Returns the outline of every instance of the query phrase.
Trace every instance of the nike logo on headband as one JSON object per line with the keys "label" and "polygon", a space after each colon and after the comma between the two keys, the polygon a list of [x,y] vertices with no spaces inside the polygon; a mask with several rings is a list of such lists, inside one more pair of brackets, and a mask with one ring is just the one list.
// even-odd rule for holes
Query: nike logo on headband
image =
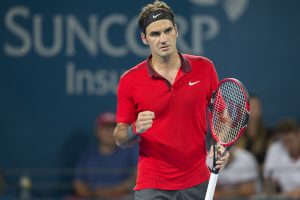
{"label": "nike logo on headband", "polygon": [[154,18],[152,19],[154,19],[158,17],[158,16],[162,14],[163,13],[159,13],[159,14],[151,16]]}

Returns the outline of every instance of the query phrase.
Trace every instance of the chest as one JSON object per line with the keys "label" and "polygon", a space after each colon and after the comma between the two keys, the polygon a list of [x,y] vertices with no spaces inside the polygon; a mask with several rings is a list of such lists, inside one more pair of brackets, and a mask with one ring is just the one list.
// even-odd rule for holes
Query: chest
{"label": "chest", "polygon": [[173,84],[176,78],[177,76],[177,78],[182,76],[182,72],[181,74],[179,70],[178,72],[178,69],[175,69],[175,70],[164,72],[162,71],[158,71],[159,74],[161,74],[161,78],[162,77],[168,81],[171,85]]}
{"label": "chest", "polygon": [[173,84],[170,84],[170,81],[162,78],[158,79],[149,78],[138,82],[133,90],[133,101],[138,112],[148,110],[155,112],[156,116],[174,109],[179,112],[197,108],[204,105],[205,107],[208,103],[208,99],[210,95],[210,82],[208,78],[200,74],[194,73],[180,75],[175,76]]}
{"label": "chest", "polygon": [[97,153],[92,153],[92,154],[87,156],[83,164],[87,168],[104,168],[119,167],[123,166],[125,167],[130,165],[130,155],[128,151],[120,152],[122,151],[117,151],[109,155],[105,155]]}

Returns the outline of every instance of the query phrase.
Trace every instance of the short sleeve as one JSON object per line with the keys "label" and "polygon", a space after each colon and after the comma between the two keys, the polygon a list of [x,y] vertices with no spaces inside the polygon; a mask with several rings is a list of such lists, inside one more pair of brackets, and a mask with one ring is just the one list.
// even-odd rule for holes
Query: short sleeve
{"label": "short sleeve", "polygon": [[124,123],[129,124],[133,123],[136,119],[136,111],[135,106],[133,101],[132,92],[133,88],[132,87],[130,84],[129,80],[127,80],[123,77],[121,77],[119,82],[117,96],[117,106],[116,119],[117,123]]}

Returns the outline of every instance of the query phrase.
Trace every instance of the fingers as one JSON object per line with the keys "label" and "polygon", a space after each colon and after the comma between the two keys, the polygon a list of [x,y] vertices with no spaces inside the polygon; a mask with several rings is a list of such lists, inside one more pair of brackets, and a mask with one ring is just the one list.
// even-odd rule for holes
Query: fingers
{"label": "fingers", "polygon": [[224,156],[227,152],[225,148],[226,147],[221,146],[223,145],[218,145],[217,151],[218,157],[219,158]]}
{"label": "fingers", "polygon": [[217,160],[216,163],[217,164],[216,168],[219,169],[223,169],[227,163],[230,156],[230,153],[228,152],[226,152],[225,155],[224,155]]}
{"label": "fingers", "polygon": [[138,115],[138,119],[144,121],[150,120],[154,119],[155,115],[154,117],[154,112],[148,111],[142,111],[144,112],[140,112]]}
{"label": "fingers", "polygon": [[[225,147],[224,147],[221,145],[217,145],[217,158],[218,156],[216,163],[216,168],[219,169],[223,169],[227,163],[230,156],[229,152],[227,151],[226,151]],[[213,157],[213,144],[210,149],[209,156],[210,158]]]}
{"label": "fingers", "polygon": [[147,130],[152,127],[153,121],[155,117],[155,116],[154,112],[150,111],[142,111],[144,112],[140,112],[138,115],[135,126],[136,126],[136,130],[138,133],[142,133],[146,131]]}
{"label": "fingers", "polygon": [[[217,147],[217,150],[218,158],[222,157],[223,155],[226,151],[226,150],[223,146],[219,145],[217,145],[216,149]],[[210,156],[208,157],[213,157],[213,156],[214,152],[213,154],[214,149],[213,151],[213,145],[211,145],[210,150],[208,155]]]}

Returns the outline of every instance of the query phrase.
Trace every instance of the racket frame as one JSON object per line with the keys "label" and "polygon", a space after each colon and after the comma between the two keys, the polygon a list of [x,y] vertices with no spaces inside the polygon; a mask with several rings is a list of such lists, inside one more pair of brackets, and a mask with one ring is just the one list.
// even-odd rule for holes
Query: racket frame
{"label": "racket frame", "polygon": [[[247,127],[247,125],[250,113],[250,105],[249,96],[248,92],[243,84],[238,80],[234,78],[226,78],[222,80],[221,80],[218,85],[215,91],[213,92],[209,106],[208,113],[208,117],[210,130],[214,140],[218,142],[220,144],[225,147],[228,147],[234,144],[239,137],[244,133]],[[241,90],[244,94],[245,101],[246,103],[245,108],[246,106],[246,118],[244,128],[243,126],[235,139],[228,143],[225,143],[221,142],[214,132],[212,127],[212,106],[214,103],[216,96],[217,92],[223,83],[230,81],[235,83],[235,84],[239,86]]]}

